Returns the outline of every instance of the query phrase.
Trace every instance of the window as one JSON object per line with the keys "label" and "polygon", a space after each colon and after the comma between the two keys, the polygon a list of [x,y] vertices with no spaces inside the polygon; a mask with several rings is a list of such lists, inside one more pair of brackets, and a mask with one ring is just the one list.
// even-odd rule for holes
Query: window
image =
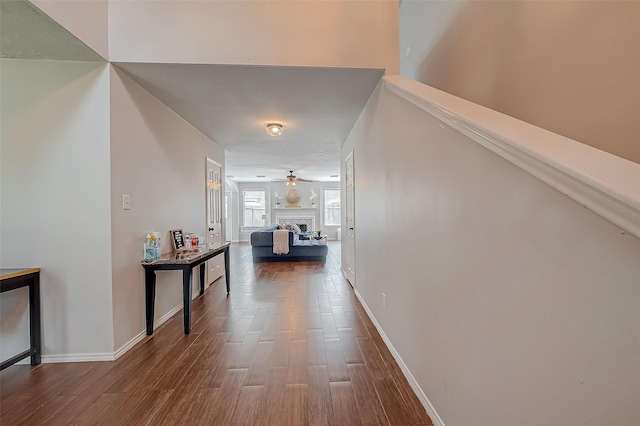
{"label": "window", "polygon": [[339,226],[341,222],[340,203],[340,189],[324,189],[324,226]]}
{"label": "window", "polygon": [[245,190],[243,194],[244,222],[243,223],[245,227],[260,227],[265,226],[266,212],[266,201],[265,190]]}

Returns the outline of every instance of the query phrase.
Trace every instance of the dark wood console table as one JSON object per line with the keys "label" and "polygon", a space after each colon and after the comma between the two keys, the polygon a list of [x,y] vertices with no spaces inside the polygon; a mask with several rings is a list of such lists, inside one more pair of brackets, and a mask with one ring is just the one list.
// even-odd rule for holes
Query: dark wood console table
{"label": "dark wood console table", "polygon": [[31,357],[31,365],[34,366],[41,364],[41,322],[40,289],[39,279],[40,271],[39,267],[29,269],[0,269],[0,293],[2,293],[24,287],[29,287],[29,313],[30,335],[30,348],[27,350],[1,363],[0,370],[4,369],[27,357]]}
{"label": "dark wood console table", "polygon": [[200,265],[200,294],[204,294],[204,288],[205,262],[219,254],[224,253],[226,288],[228,294],[230,291],[230,280],[229,261],[228,250],[231,243],[226,243],[213,249],[181,252],[163,255],[160,259],[151,261],[142,261],[142,265],[145,270],[145,291],[146,313],[146,331],[147,335],[152,335],[154,328],[154,317],[156,282],[156,271],[161,270],[181,270],[183,273],[183,299],[184,333],[189,335],[191,327],[191,312],[192,290],[191,280],[194,267]]}

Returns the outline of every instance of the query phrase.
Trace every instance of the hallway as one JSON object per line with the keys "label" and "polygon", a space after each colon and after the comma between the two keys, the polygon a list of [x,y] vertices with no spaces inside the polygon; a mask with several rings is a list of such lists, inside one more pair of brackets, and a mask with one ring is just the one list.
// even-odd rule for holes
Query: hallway
{"label": "hallway", "polygon": [[270,425],[431,424],[427,415],[340,271],[340,242],[331,242],[326,265],[314,263],[289,263],[253,264],[249,244],[234,244],[231,248],[231,296],[226,299],[223,279],[218,280],[200,297],[193,301],[192,334],[183,336],[181,311],[176,314],[147,338],[115,362],[44,364],[30,371],[30,367],[22,365],[8,368],[0,374],[2,402],[0,424],[160,425],[191,424],[257,424]]}

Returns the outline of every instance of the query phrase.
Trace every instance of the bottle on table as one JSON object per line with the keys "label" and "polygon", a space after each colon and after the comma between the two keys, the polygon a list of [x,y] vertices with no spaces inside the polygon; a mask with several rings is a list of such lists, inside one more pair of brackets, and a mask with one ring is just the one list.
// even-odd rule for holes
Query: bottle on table
{"label": "bottle on table", "polygon": [[154,260],[155,258],[155,249],[152,242],[151,235],[147,233],[144,245],[144,253],[143,257],[145,261]]}

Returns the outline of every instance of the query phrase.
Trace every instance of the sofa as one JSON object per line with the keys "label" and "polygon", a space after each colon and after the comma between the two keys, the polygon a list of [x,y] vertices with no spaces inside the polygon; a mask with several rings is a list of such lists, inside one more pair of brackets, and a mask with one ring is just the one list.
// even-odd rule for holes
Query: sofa
{"label": "sofa", "polygon": [[289,254],[273,254],[273,232],[280,227],[276,224],[259,229],[251,233],[250,238],[254,263],[263,262],[274,262],[283,261],[290,262],[300,261],[325,262],[328,251],[326,241],[309,238],[309,234],[300,234],[289,231]]}

